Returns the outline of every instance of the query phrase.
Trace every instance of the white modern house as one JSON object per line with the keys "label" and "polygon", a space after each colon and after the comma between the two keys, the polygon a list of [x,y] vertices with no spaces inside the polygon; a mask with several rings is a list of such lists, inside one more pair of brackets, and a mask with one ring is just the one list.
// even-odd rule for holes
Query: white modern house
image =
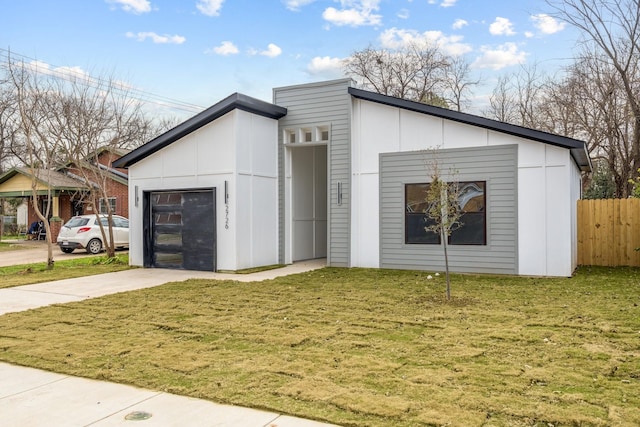
{"label": "white modern house", "polygon": [[577,264],[576,202],[581,196],[581,171],[590,171],[590,162],[584,142],[466,114],[356,89],[351,80],[346,79],[273,89],[273,104],[236,93],[119,159],[114,166],[129,168],[130,216],[130,261],[132,265],[203,270],[231,270],[324,257],[330,266],[443,270],[442,243],[438,236],[425,232],[424,196],[429,180],[429,166],[436,162],[444,178],[460,185],[463,224],[449,239],[450,266],[453,271],[570,277]]}

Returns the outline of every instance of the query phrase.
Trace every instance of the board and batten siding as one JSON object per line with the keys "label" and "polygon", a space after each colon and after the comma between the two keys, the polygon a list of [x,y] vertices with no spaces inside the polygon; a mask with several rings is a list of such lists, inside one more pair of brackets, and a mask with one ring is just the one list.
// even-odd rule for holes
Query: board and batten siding
{"label": "board and batten siding", "polygon": [[[286,151],[284,137],[285,130],[318,126],[329,126],[328,163],[328,194],[327,265],[345,267],[350,266],[349,252],[350,179],[350,117],[351,99],[347,89],[353,84],[349,78],[328,82],[316,83],[277,88],[273,89],[273,101],[276,105],[287,108],[287,115],[279,120],[278,145],[279,198],[278,203],[280,212],[279,227],[279,257],[281,263],[291,262],[286,258],[287,250],[286,245],[290,243],[285,231],[290,228],[287,219],[291,217],[285,214],[287,209],[286,190]],[[342,195],[341,205],[337,204],[338,194],[338,183],[341,183]]]}
{"label": "board and batten siding", "polygon": [[[437,161],[442,177],[448,181],[486,181],[486,224],[487,246],[465,245],[448,245],[450,271],[463,272],[518,274],[518,227],[517,184],[518,170],[518,145],[513,145],[447,149],[436,150]],[[380,154],[380,268],[412,269],[444,271],[444,258],[442,245],[416,244],[406,244],[404,227],[405,215],[405,184],[430,182],[427,166],[429,157],[428,150]]]}

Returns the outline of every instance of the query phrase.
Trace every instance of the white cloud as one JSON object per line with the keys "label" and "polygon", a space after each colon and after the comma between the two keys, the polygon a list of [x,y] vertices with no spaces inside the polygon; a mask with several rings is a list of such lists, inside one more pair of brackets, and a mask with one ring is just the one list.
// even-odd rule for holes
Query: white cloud
{"label": "white cloud", "polygon": [[398,18],[403,19],[408,19],[410,16],[410,12],[408,9],[402,8],[397,14]]}
{"label": "white cloud", "polygon": [[428,31],[421,33],[414,30],[409,30],[393,28],[384,31],[380,36],[381,46],[390,49],[398,49],[411,44],[437,45],[448,54],[456,56],[470,52],[472,49],[470,45],[462,42],[463,36],[456,35],[452,36],[447,36],[439,31]]}
{"label": "white cloud", "polygon": [[51,67],[48,63],[35,60],[24,65],[24,68],[28,71],[34,73],[52,76],[58,78],[75,81],[79,80],[88,84],[96,81],[85,71],[81,67],[75,66],[69,66]]}
{"label": "white cloud", "polygon": [[517,45],[514,43],[506,43],[495,48],[492,48],[488,46],[482,46],[481,49],[482,55],[476,59],[472,65],[475,68],[489,68],[495,70],[499,70],[505,67],[525,63],[527,54],[524,52],[519,50]]}
{"label": "white cloud", "polygon": [[327,56],[323,57],[314,57],[308,65],[307,70],[308,73],[315,76],[321,76],[325,78],[335,78],[344,76],[343,69],[344,60],[340,58],[334,58]]}
{"label": "white cloud", "polygon": [[175,35],[160,35],[154,32],[141,32],[135,33],[131,32],[127,32],[126,35],[127,38],[133,38],[139,41],[144,41],[147,39],[151,39],[153,43],[160,44],[180,44],[184,43],[187,39],[183,36]]}
{"label": "white cloud", "polygon": [[229,41],[223,41],[220,46],[215,47],[204,52],[207,53],[212,53],[224,56],[239,54],[239,50],[236,45]]}
{"label": "white cloud", "polygon": [[203,14],[207,16],[218,16],[224,0],[198,0],[196,6],[197,9]]}
{"label": "white cloud", "polygon": [[339,10],[333,7],[329,7],[324,11],[322,15],[325,20],[337,26],[347,26],[357,27],[367,25],[379,25],[383,16],[373,13],[379,9],[379,4],[380,0],[340,0],[342,9]]}
{"label": "white cloud", "polygon": [[558,20],[546,14],[540,14],[531,16],[531,20],[534,22],[534,26],[544,34],[553,34],[563,30],[567,24]]}
{"label": "white cloud", "polygon": [[260,54],[258,55],[266,56],[272,58],[274,58],[282,54],[282,49],[278,46],[272,43],[270,43],[267,48],[267,49],[262,51],[258,51],[255,49],[249,49],[248,54],[251,55],[255,55]]}
{"label": "white cloud", "polygon": [[531,38],[535,36],[535,34],[534,33],[530,31],[526,31],[524,34],[526,38]]}
{"label": "white cloud", "polygon": [[108,3],[113,4],[120,5],[123,10],[130,13],[139,14],[146,13],[151,11],[151,3],[147,0],[107,0]]}
{"label": "white cloud", "polygon": [[492,35],[514,35],[513,26],[509,19],[500,17],[496,17],[495,21],[490,25],[489,30]]}
{"label": "white cloud", "polygon": [[452,27],[454,29],[460,29],[468,25],[468,21],[467,21],[463,19],[456,19],[453,24]]}
{"label": "white cloud", "polygon": [[[440,3],[440,7],[451,7],[455,5],[458,0],[442,0]],[[431,5],[437,4],[439,0],[428,0],[427,4],[433,4]]]}
{"label": "white cloud", "polygon": [[285,5],[287,9],[294,11],[298,11],[302,7],[307,5],[315,1],[316,0],[284,0]]}

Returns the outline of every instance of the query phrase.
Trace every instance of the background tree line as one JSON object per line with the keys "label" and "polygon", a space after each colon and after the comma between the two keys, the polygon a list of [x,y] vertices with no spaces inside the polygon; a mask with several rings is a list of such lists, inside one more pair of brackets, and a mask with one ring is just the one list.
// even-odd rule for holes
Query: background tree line
{"label": "background tree line", "polygon": [[[7,61],[0,65],[0,174],[14,166],[26,167],[31,177],[31,206],[46,230],[48,246],[48,265],[53,267],[51,232],[49,219],[51,215],[52,197],[50,188],[44,204],[37,203],[38,181],[49,182],[52,175],[63,167],[72,165],[76,179],[82,182],[86,190],[74,198],[91,207],[93,212],[100,212],[99,199],[108,200],[107,184],[111,171],[98,161],[98,157],[104,150],[131,149],[147,141],[171,124],[165,121],[155,122],[144,113],[141,103],[129,95],[126,85],[111,78],[97,78],[71,72],[57,73],[39,71],[36,65],[15,61],[9,56]],[[114,256],[113,233],[108,233],[109,239],[103,239],[108,256]],[[111,206],[106,202],[109,228],[111,228]]]}

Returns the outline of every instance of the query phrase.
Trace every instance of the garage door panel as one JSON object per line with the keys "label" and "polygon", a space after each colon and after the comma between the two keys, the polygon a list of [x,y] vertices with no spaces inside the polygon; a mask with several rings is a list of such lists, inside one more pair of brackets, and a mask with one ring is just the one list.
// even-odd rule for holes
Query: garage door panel
{"label": "garage door panel", "polygon": [[207,192],[205,193],[185,193],[183,197],[183,223],[182,234],[183,240],[184,268],[195,270],[213,270],[213,261],[215,238],[215,228],[213,227],[215,214],[213,192]]}
{"label": "garage door panel", "polygon": [[168,268],[181,268],[194,270],[215,271],[215,250],[216,246],[215,223],[215,189],[205,191],[190,191],[156,192],[152,193],[150,198],[152,223],[150,229],[151,236],[149,240],[150,246],[147,250],[151,252],[151,262],[153,267]]}

